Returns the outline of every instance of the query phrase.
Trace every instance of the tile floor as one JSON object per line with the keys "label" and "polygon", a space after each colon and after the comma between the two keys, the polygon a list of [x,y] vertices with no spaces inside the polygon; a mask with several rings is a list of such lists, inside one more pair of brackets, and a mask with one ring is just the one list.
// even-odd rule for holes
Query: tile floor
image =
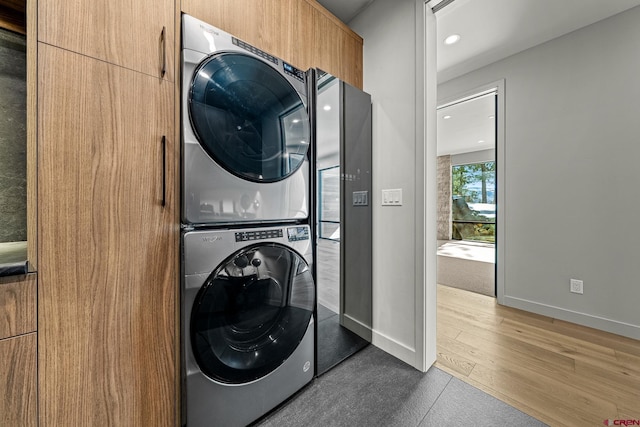
{"label": "tile floor", "polygon": [[396,426],[400,427],[429,426],[460,426],[471,425],[475,427],[504,425],[517,426],[545,426],[541,422],[436,368],[432,368],[426,373],[421,373],[373,346],[369,346],[315,380],[282,406],[257,422],[255,426],[265,427],[332,426]]}
{"label": "tile floor", "polygon": [[320,374],[324,373],[350,356],[368,345],[368,342],[354,333],[339,324],[339,315],[318,303],[318,317],[317,340],[318,345],[317,364],[317,372]]}

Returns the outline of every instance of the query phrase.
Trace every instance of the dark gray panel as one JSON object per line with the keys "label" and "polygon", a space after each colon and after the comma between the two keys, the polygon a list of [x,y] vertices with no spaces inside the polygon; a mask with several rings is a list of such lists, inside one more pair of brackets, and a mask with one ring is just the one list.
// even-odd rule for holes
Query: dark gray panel
{"label": "dark gray panel", "polygon": [[[341,143],[342,187],[343,200],[341,221],[342,291],[343,324],[367,340],[371,341],[372,309],[372,209],[370,198],[372,187],[372,133],[371,96],[366,93],[341,81],[341,93],[343,105],[342,118],[342,139]],[[365,328],[358,327],[348,319],[354,320]]]}
{"label": "dark gray panel", "polygon": [[[318,209],[324,212],[326,200],[339,200],[339,205],[328,205],[327,209],[334,211],[339,206],[339,232],[340,243],[332,247],[327,245],[328,240],[320,240],[316,243],[317,263],[317,285],[319,302],[338,312],[338,316],[330,322],[319,322],[317,340],[317,375],[322,374],[369,343],[372,338],[372,277],[371,264],[372,252],[371,229],[372,225],[370,200],[372,183],[371,170],[371,96],[324,73],[319,72],[317,82],[316,151],[323,153],[322,159],[318,157],[315,170],[326,172],[328,167],[340,167],[339,197],[332,192],[317,194],[315,200],[320,203]],[[322,312],[322,307],[318,307],[318,313]],[[321,222],[320,228],[327,223]]]}
{"label": "dark gray panel", "polygon": [[[317,348],[317,368],[318,372],[325,372],[332,368],[347,358],[368,345],[369,341],[365,340],[340,324],[338,314],[333,315],[318,321],[317,334],[318,342],[323,344]],[[319,305],[318,316],[322,314]]]}

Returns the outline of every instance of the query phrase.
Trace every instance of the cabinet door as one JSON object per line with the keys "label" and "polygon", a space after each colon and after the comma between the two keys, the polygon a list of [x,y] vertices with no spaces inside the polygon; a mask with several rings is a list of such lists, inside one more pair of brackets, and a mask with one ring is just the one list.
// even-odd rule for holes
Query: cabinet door
{"label": "cabinet door", "polygon": [[314,62],[315,66],[325,71],[358,88],[362,88],[362,40],[357,38],[354,34],[348,32],[342,28],[325,14],[318,10],[314,10],[313,15],[313,24],[315,37],[313,43]]}
{"label": "cabinet door", "polygon": [[361,90],[363,87],[363,44],[362,40],[355,37],[351,34],[342,31],[340,39],[342,56],[343,60],[340,65],[341,76],[344,81]]}
{"label": "cabinet door", "polygon": [[[163,80],[40,43],[39,47],[38,124],[39,252],[38,322],[39,330],[39,425],[114,426],[167,426],[175,424],[177,375],[176,364],[176,314],[178,221],[175,208],[173,138],[173,85]],[[166,137],[166,157],[163,162],[162,135]],[[161,206],[164,186],[166,206]]]}
{"label": "cabinet door", "polygon": [[0,390],[0,426],[20,426],[29,427],[37,425],[36,385],[36,334],[33,333],[0,341]]}
{"label": "cabinet door", "polygon": [[[173,81],[174,11],[174,2],[170,0],[63,0],[38,0],[38,40],[56,46],[158,77],[165,62],[167,80]],[[165,40],[160,37],[164,26]]]}
{"label": "cabinet door", "polygon": [[0,277],[0,339],[2,339],[36,331],[36,274],[31,274],[26,276],[22,276]]}

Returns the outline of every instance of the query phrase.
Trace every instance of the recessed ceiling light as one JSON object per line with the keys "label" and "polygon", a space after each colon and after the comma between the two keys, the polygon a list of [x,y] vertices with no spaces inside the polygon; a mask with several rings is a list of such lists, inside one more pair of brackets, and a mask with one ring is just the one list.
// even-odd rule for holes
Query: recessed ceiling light
{"label": "recessed ceiling light", "polygon": [[296,124],[294,123],[299,123],[300,121],[300,119],[294,119],[293,118],[292,123]]}
{"label": "recessed ceiling light", "polygon": [[492,114],[491,116],[490,114],[489,119],[494,119],[495,118]]}
{"label": "recessed ceiling light", "polygon": [[478,143],[483,143],[486,141],[482,140],[479,140]]}
{"label": "recessed ceiling light", "polygon": [[442,118],[446,120],[447,120],[451,118],[453,116],[447,115],[446,115]]}
{"label": "recessed ceiling light", "polygon": [[457,34],[453,34],[445,38],[444,43],[447,45],[452,45],[460,41],[461,37],[461,36]]}
{"label": "recessed ceiling light", "polygon": [[332,107],[330,105],[326,105],[322,108],[326,111],[330,111]]}

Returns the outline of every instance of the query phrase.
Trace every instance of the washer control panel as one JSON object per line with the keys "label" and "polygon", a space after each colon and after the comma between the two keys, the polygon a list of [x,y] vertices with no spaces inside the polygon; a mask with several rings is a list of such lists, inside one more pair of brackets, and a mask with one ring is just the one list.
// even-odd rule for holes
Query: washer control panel
{"label": "washer control panel", "polygon": [[279,238],[283,237],[283,229],[272,229],[270,230],[258,231],[236,232],[235,235],[235,241],[238,242],[250,241],[270,239]]}
{"label": "washer control panel", "polygon": [[309,240],[310,236],[309,235],[309,228],[305,226],[301,226],[299,227],[291,227],[287,228],[288,240],[291,241],[296,241]]}

